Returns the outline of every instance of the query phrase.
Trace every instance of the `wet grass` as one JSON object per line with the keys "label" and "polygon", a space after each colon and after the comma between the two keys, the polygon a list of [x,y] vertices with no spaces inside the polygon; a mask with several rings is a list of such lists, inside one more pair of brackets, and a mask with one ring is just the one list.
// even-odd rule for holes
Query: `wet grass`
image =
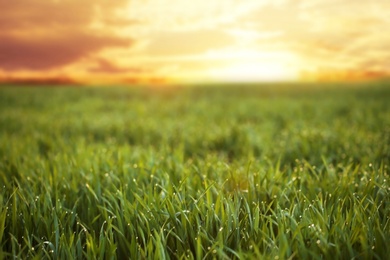
{"label": "wet grass", "polygon": [[131,259],[225,259],[235,258],[248,259],[347,259],[386,259],[390,252],[390,188],[389,184],[390,140],[390,86],[386,82],[374,84],[317,86],[313,85],[229,86],[149,88],[21,88],[4,87],[0,89],[0,258],[67,259],[78,258]]}

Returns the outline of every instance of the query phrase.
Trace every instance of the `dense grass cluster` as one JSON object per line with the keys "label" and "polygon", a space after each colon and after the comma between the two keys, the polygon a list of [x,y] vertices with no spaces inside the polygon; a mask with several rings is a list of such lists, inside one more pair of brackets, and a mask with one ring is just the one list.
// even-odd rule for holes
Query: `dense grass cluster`
{"label": "dense grass cluster", "polygon": [[303,259],[387,258],[390,253],[390,179],[389,174],[390,152],[390,87],[387,82],[368,85],[302,85],[177,87],[155,88],[0,88],[0,258],[70,259],[75,258],[125,259],[165,259],[228,259],[232,258]]}

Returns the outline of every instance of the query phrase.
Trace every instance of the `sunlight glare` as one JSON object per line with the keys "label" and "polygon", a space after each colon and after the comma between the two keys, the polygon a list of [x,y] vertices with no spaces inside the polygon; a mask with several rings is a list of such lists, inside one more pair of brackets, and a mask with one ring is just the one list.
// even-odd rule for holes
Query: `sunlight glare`
{"label": "sunlight glare", "polygon": [[249,63],[241,62],[242,63],[233,64],[222,68],[210,69],[210,75],[213,79],[222,81],[245,82],[268,81],[282,81],[295,80],[297,77],[297,73],[292,70],[289,66],[281,64],[275,63],[247,62]]}

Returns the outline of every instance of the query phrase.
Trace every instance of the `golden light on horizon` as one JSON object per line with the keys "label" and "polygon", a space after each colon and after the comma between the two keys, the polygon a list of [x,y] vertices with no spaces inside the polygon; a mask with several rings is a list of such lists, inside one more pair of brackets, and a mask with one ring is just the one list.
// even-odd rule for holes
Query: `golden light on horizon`
{"label": "golden light on horizon", "polygon": [[279,0],[207,1],[161,0],[139,1],[120,0],[113,2],[98,0],[86,0],[82,2],[76,0],[58,1],[25,0],[13,1],[0,0],[0,6],[3,14],[0,18],[0,81],[27,79],[61,78],[92,83],[180,82],[235,81],[283,81],[341,79],[347,80],[385,77],[390,75],[390,36],[384,33],[390,26],[390,2],[383,0],[372,2],[344,0]]}
{"label": "golden light on horizon", "polygon": [[289,81],[293,81],[298,79],[298,74],[294,67],[299,63],[292,53],[277,51],[264,51],[243,48],[239,49],[234,49],[215,52],[210,52],[206,55],[208,59],[213,59],[223,61],[223,65],[208,68],[210,78],[219,81],[245,82],[278,81],[282,80]]}
{"label": "golden light on horizon", "polygon": [[281,81],[279,80],[293,81],[298,79],[298,75],[287,67],[277,63],[273,64],[267,63],[247,63],[239,63],[233,64],[224,68],[210,69],[210,76],[217,81],[240,82],[251,82],[274,81]]}

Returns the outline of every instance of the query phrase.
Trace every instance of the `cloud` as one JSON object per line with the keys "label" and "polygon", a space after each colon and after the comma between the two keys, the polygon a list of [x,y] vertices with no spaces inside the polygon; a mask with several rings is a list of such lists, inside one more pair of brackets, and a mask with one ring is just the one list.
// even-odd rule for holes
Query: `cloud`
{"label": "cloud", "polygon": [[[296,54],[300,59],[300,66],[304,69],[314,69],[322,67],[345,70],[356,69],[369,70],[374,69],[389,70],[381,57],[390,55],[388,46],[390,42],[390,37],[383,33],[390,27],[390,1],[366,1],[312,0],[300,0],[294,1],[290,0],[282,5],[269,5],[254,9],[246,15],[241,17],[241,24],[246,25],[248,30],[252,30],[257,32],[278,31],[284,32],[273,39],[262,38],[255,41],[257,48],[265,50],[285,50]],[[362,68],[360,64],[373,67]]]}
{"label": "cloud", "polygon": [[3,77],[0,76],[0,84],[24,85],[51,85],[49,86],[58,85],[81,85],[81,82],[79,82],[67,76],[57,75],[58,76],[46,77],[41,77],[43,76],[37,77],[19,77],[21,76],[15,77],[11,76]]}
{"label": "cloud", "polygon": [[[116,11],[128,2],[124,0],[109,1],[97,0],[88,0],[80,1],[74,0],[60,1],[21,0],[15,1],[0,0],[0,5],[2,12],[0,19],[0,69],[7,71],[24,70],[45,70],[62,67],[94,55],[103,49],[112,48],[125,48],[133,45],[135,41],[131,38],[126,38],[117,35],[106,28],[111,26],[128,25],[136,23],[136,21],[120,17],[113,19]],[[93,27],[97,20],[103,23],[106,27],[101,26],[97,29]]]}
{"label": "cloud", "polygon": [[133,1],[129,3],[128,8],[122,10],[122,14],[134,19],[138,19],[142,18],[143,23],[148,24],[148,30],[152,33],[168,29],[172,31],[181,31],[205,29],[211,29],[228,24],[235,21],[238,16],[244,15],[251,10],[258,7],[283,1],[284,0],[248,0],[244,1],[230,0],[219,1],[201,0],[196,1],[190,0],[152,0],[148,1]]}
{"label": "cloud", "polygon": [[374,80],[380,78],[389,78],[390,76],[389,71],[383,70],[361,69],[341,69],[323,68],[319,68],[314,71],[303,71],[301,74],[301,79],[306,80],[325,81],[323,82],[332,81],[355,81],[370,80]]}
{"label": "cloud", "polygon": [[95,73],[104,73],[108,74],[125,73],[136,74],[148,72],[148,70],[141,68],[133,68],[135,67],[127,68],[118,66],[107,60],[103,59],[98,59],[97,62],[97,66],[90,68],[89,71]]}
{"label": "cloud", "polygon": [[30,70],[44,70],[63,66],[71,63],[105,48],[112,47],[125,47],[132,44],[132,40],[110,37],[102,37],[91,34],[79,32],[67,32],[67,35],[59,35],[55,37],[42,37],[38,39],[28,39],[9,36],[2,36],[0,39],[0,68],[10,71],[27,69]]}
{"label": "cloud", "polygon": [[[97,0],[85,0],[81,1],[77,0],[54,0],[50,1],[34,0],[18,0],[16,1],[0,0],[0,6],[3,14],[0,17],[0,26],[9,30],[16,30],[26,28],[33,28],[37,27],[50,29],[56,26],[62,28],[66,27],[85,26],[95,19],[99,15],[108,19],[114,15],[119,8],[123,8],[128,2],[127,0],[117,0],[113,1]],[[99,10],[104,10],[104,12],[99,12]]]}
{"label": "cloud", "polygon": [[196,54],[203,53],[209,50],[217,48],[223,48],[230,45],[235,42],[235,38],[220,30],[198,29],[200,30],[194,30],[183,32],[163,32],[157,33],[150,37],[149,43],[145,51],[150,55],[177,55]]}

